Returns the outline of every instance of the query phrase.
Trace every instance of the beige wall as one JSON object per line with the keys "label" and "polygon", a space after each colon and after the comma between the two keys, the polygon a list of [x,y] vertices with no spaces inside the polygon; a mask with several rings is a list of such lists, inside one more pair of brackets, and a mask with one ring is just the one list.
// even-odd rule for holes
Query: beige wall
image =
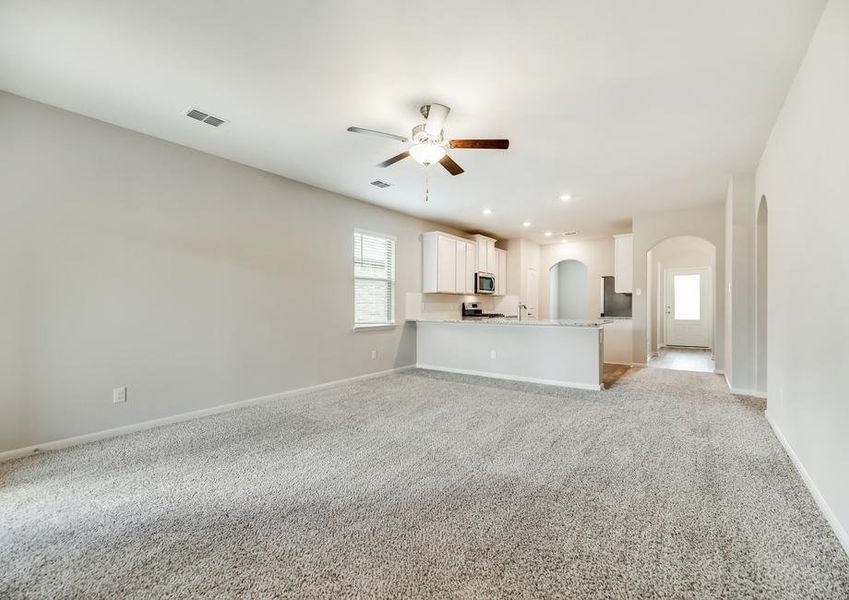
{"label": "beige wall", "polygon": [[[647,313],[648,251],[667,238],[679,236],[695,236],[710,242],[716,249],[716,270],[714,281],[724,281],[725,262],[724,255],[724,203],[717,203],[687,209],[638,214],[633,219],[634,252],[633,281],[633,361],[638,364],[645,364],[647,359]],[[719,286],[715,286],[714,352],[716,368],[721,371],[724,367],[724,294],[715,292]]]}
{"label": "beige wall", "polygon": [[[355,227],[397,235],[397,320],[403,324],[405,293],[420,290],[420,232],[441,227],[166,142],[0,92],[0,353],[0,451],[12,449],[415,363],[414,331],[409,327],[359,333],[352,332],[352,233]],[[128,386],[128,403],[113,406],[110,392],[116,386]]]}
{"label": "beige wall", "polygon": [[550,269],[561,261],[569,259],[581,261],[587,266],[587,315],[583,318],[594,319],[599,318],[602,308],[601,303],[600,282],[601,276],[612,276],[614,272],[614,241],[612,237],[606,239],[580,240],[541,246],[540,275],[540,299],[541,309],[540,318],[549,318],[551,313],[550,300]]}
{"label": "beige wall", "polygon": [[834,523],[842,532],[844,546],[849,552],[849,397],[845,380],[849,367],[849,251],[845,237],[849,213],[849,0],[830,0],[807,53],[784,104],[757,169],[756,198],[766,196],[768,204],[767,390],[767,413],[814,483]]}

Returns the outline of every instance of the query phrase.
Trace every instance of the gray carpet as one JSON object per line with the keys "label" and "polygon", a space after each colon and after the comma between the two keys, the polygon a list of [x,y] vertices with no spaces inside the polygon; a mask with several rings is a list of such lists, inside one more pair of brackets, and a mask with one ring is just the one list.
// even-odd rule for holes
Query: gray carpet
{"label": "gray carpet", "polygon": [[766,598],[849,598],[849,562],[765,421],[760,403],[731,396],[717,375],[647,369],[632,371],[606,392],[585,392],[417,371],[315,392],[279,402],[32,457],[0,465],[0,598],[365,597]]}

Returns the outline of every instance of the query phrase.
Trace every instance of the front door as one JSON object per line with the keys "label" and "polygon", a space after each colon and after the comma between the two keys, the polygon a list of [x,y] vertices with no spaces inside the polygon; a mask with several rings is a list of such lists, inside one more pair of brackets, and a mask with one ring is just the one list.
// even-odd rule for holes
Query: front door
{"label": "front door", "polygon": [[711,347],[712,309],[710,270],[706,268],[689,268],[687,269],[667,269],[665,275],[664,309],[665,313],[665,342],[667,346]]}

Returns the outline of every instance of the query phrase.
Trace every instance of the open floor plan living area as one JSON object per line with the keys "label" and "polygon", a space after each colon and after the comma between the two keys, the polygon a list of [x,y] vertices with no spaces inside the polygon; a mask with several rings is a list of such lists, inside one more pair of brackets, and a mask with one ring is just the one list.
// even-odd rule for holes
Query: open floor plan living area
{"label": "open floor plan living area", "polygon": [[842,376],[849,368],[849,255],[840,230],[849,222],[849,0],[466,1],[416,4],[386,0],[113,2],[0,0],[0,599],[366,598],[849,599],[849,399]]}

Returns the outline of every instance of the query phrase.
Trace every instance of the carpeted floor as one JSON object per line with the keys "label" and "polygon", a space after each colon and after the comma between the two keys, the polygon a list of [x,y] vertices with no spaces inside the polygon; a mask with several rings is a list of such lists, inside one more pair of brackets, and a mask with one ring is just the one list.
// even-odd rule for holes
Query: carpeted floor
{"label": "carpeted floor", "polygon": [[849,561],[765,421],[762,403],[729,395],[720,376],[644,368],[629,372],[605,392],[587,392],[416,371],[314,392],[283,401],[28,458],[0,465],[0,598],[365,597],[764,598],[849,598]]}

